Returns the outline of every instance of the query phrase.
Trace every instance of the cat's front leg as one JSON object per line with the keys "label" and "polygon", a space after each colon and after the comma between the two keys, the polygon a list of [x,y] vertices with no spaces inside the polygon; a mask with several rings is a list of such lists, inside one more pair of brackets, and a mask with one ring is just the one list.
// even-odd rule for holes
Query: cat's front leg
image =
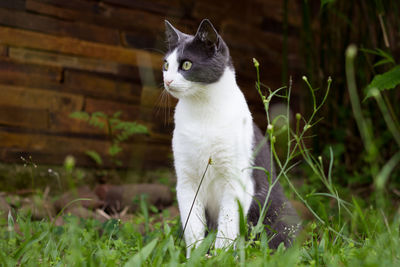
{"label": "cat's front leg", "polygon": [[217,235],[215,243],[215,248],[227,248],[232,245],[237,238],[239,234],[239,211],[238,207],[237,198],[233,195],[229,194],[225,194],[222,199],[221,208],[219,213],[218,222],[218,228]]}
{"label": "cat's front leg", "polygon": [[230,179],[226,186],[221,200],[218,221],[218,227],[217,236],[215,244],[215,248],[227,248],[232,245],[239,235],[240,230],[239,227],[240,214],[239,213],[239,202],[241,206],[243,211],[243,216],[246,216],[252,200],[252,183],[248,183],[246,184],[241,181],[237,180]]}
{"label": "cat's front leg", "polygon": [[[204,239],[206,226],[205,209],[203,204],[197,198],[194,203],[193,204],[194,198],[196,193],[192,186],[189,184],[178,183],[177,190],[177,195],[181,218],[182,225],[184,232],[184,236],[187,249],[187,258],[189,258],[191,250],[198,245],[199,245],[200,241]],[[191,211],[190,211],[192,204],[194,205]]]}

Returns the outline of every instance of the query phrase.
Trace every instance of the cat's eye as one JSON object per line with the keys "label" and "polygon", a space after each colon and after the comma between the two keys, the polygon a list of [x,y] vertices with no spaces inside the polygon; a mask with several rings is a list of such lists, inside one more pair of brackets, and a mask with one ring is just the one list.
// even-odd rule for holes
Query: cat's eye
{"label": "cat's eye", "polygon": [[187,60],[183,62],[181,68],[186,71],[190,69],[191,69],[192,65],[192,62],[191,62]]}
{"label": "cat's eye", "polygon": [[163,70],[166,71],[168,70],[169,64],[168,62],[164,62],[163,66]]}

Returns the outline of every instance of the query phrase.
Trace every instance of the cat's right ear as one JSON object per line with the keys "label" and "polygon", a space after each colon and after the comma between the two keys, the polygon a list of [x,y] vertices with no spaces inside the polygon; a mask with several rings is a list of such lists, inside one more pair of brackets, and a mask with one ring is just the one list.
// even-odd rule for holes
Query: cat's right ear
{"label": "cat's right ear", "polygon": [[173,25],[166,20],[165,19],[165,23],[166,31],[165,29],[166,35],[166,40],[170,49],[177,46],[178,43],[183,36],[183,33],[178,30],[175,27],[171,26]]}

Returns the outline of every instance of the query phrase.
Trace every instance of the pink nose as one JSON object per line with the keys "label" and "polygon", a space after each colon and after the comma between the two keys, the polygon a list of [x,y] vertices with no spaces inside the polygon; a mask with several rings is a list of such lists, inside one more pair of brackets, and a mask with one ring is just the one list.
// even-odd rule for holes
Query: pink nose
{"label": "pink nose", "polygon": [[174,81],[172,80],[165,80],[165,84],[168,86],[170,86],[170,84]]}

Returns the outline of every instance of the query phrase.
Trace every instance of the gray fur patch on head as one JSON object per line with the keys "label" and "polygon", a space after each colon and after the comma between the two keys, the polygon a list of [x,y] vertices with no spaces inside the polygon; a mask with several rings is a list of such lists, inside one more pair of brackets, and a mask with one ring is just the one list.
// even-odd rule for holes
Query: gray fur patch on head
{"label": "gray fur patch on head", "polygon": [[190,70],[182,70],[181,68],[178,70],[185,79],[194,82],[208,84],[217,82],[223,74],[227,66],[233,70],[233,67],[228,47],[208,19],[204,19],[201,23],[195,36],[182,33],[175,28],[166,20],[166,32],[169,49],[165,58],[173,51],[177,48],[178,62],[180,64],[184,61],[188,60],[192,62],[192,66]]}

